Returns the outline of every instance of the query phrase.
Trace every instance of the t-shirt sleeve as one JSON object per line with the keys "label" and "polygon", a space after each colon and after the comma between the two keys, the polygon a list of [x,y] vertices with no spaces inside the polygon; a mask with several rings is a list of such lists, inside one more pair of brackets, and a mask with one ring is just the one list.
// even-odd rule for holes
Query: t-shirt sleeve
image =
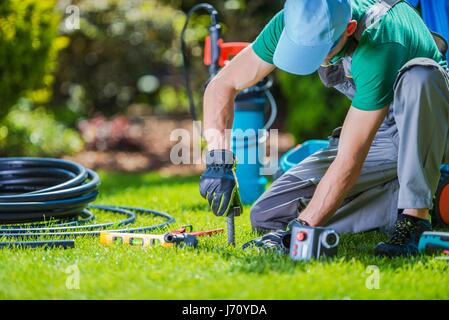
{"label": "t-shirt sleeve", "polygon": [[394,93],[393,86],[400,69],[407,61],[407,49],[403,46],[397,43],[385,43],[378,45],[366,45],[360,48],[357,53],[353,58],[352,65],[352,74],[356,88],[356,92],[352,104],[355,108],[363,110],[370,111],[381,109],[392,102],[394,97]]}
{"label": "t-shirt sleeve", "polygon": [[281,11],[276,14],[265,27],[252,44],[252,47],[257,56],[259,56],[263,60],[268,63],[273,64],[273,57],[280,37],[283,31],[284,27],[284,13],[282,9]]}

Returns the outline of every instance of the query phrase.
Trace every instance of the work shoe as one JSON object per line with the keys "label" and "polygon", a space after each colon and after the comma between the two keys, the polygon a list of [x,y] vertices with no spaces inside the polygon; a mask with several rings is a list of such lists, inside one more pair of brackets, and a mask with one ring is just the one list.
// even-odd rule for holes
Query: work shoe
{"label": "work shoe", "polygon": [[414,217],[403,214],[399,214],[392,237],[386,242],[379,243],[375,248],[375,255],[378,256],[394,257],[403,256],[410,256],[418,254],[418,246],[419,240],[423,232],[430,231],[432,230],[431,223],[427,220]]}
{"label": "work shoe", "polygon": [[259,250],[277,253],[280,254],[289,254],[291,233],[290,231],[278,230],[279,231],[272,232],[250,241],[246,243],[242,246],[242,249],[252,248],[256,248]]}

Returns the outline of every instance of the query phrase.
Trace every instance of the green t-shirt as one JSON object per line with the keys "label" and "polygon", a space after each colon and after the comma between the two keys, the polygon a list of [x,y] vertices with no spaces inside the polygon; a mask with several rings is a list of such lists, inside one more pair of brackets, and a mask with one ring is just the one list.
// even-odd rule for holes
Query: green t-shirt
{"label": "green t-shirt", "polygon": [[[424,57],[432,59],[443,66],[447,66],[444,58],[439,51],[428,28],[415,10],[405,2],[397,5],[386,14],[375,28],[368,28],[363,34],[359,44],[352,55],[352,75],[356,88],[356,92],[352,103],[354,107],[363,110],[378,110],[392,102],[394,94],[393,86],[399,71],[407,62],[415,58]],[[252,48],[259,57],[269,63],[273,64],[273,56],[278,42],[284,27],[284,14],[281,10],[266,26],[253,43]],[[359,22],[369,7],[374,4],[377,0],[352,0],[353,14],[353,19]]]}

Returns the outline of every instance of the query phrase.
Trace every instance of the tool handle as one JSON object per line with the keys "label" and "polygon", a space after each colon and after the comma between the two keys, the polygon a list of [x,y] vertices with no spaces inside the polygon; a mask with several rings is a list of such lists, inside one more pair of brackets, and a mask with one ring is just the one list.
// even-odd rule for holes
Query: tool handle
{"label": "tool handle", "polygon": [[227,228],[228,244],[234,246],[235,246],[235,223],[234,217],[235,219],[234,213],[232,213],[228,216],[227,217]]}
{"label": "tool handle", "polygon": [[191,235],[200,237],[205,236],[210,236],[225,232],[224,231],[224,229],[222,228],[218,229],[205,231],[200,231],[187,233]]}
{"label": "tool handle", "polygon": [[237,206],[238,207],[233,207],[230,214],[227,217],[227,226],[228,240],[228,244],[234,246],[235,246],[235,226],[234,221],[235,217],[240,215],[241,213],[241,208]]}
{"label": "tool handle", "polygon": [[181,245],[183,244],[187,246],[193,247],[197,247],[198,243],[197,237],[193,236],[189,234],[172,234],[168,233],[164,235],[164,240],[168,243],[172,243],[176,245]]}

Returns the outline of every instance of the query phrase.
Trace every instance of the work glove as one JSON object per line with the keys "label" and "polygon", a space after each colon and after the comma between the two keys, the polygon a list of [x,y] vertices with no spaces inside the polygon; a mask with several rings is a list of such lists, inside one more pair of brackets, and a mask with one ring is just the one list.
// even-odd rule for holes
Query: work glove
{"label": "work glove", "polygon": [[234,155],[231,151],[225,150],[211,150],[206,157],[206,169],[200,178],[200,195],[207,200],[213,212],[217,216],[228,216],[234,208],[239,208],[242,213],[242,206],[238,189],[238,185],[235,170],[236,163]]}

